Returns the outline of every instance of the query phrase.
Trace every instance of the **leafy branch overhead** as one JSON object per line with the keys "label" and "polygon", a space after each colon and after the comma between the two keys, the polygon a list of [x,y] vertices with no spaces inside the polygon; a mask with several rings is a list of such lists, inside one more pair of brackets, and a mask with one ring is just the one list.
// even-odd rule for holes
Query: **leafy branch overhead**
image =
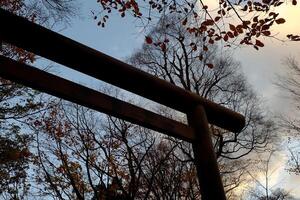
{"label": "leafy branch overhead", "polygon": [[[139,19],[145,30],[151,29],[151,23],[155,23],[167,16],[175,14],[179,17],[177,23],[181,23],[192,36],[197,37],[201,36],[207,46],[219,42],[226,47],[242,45],[252,46],[257,50],[264,46],[263,39],[267,37],[273,37],[277,36],[272,31],[272,27],[283,24],[287,21],[276,11],[278,7],[287,6],[288,4],[297,5],[297,0],[294,0],[286,2],[281,0],[265,0],[261,1],[243,0],[233,1],[225,0],[207,1],[208,3],[216,5],[207,5],[201,0],[191,0],[187,1],[175,0],[148,0],[144,1],[132,0],[97,0],[100,8],[100,12],[93,12],[99,25],[104,26],[112,12],[118,12],[122,18],[129,15]],[[167,45],[167,41],[160,41],[154,42],[150,35],[145,38],[147,44],[158,44],[163,51]],[[291,41],[300,41],[300,36],[296,34],[291,33],[287,35],[287,39]],[[166,24],[167,29],[170,24]],[[192,44],[190,48],[195,48]]]}

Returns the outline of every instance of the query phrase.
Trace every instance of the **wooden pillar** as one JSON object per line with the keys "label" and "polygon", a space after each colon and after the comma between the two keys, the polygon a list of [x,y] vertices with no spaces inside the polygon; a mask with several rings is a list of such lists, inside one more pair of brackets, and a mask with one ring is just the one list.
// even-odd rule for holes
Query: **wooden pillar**
{"label": "wooden pillar", "polygon": [[199,181],[202,200],[226,200],[226,198],[222,182],[220,175],[216,158],[209,129],[208,122],[204,107],[202,105],[198,105],[187,115],[189,124],[194,129],[195,135],[195,139],[192,144],[194,155],[195,163],[197,171]]}

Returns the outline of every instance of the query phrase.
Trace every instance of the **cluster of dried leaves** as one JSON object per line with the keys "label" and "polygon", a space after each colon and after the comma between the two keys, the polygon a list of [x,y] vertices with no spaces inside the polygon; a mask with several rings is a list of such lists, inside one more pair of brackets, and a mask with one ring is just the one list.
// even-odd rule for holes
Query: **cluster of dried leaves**
{"label": "cluster of dried leaves", "polygon": [[[272,26],[283,24],[286,20],[278,15],[281,13],[275,12],[276,8],[286,5],[282,0],[266,0],[260,1],[244,0],[240,0],[236,2],[227,0],[217,0],[217,6],[211,8],[202,1],[160,0],[137,1],[133,0],[98,0],[101,12],[95,15],[95,19],[103,28],[109,17],[109,14],[113,11],[119,12],[121,17],[125,17],[125,13],[131,14],[132,16],[141,20],[143,26],[147,29],[151,21],[157,22],[156,18],[160,18],[158,20],[175,13],[179,16],[178,22],[185,26],[189,33],[196,37],[201,37],[206,44],[203,48],[204,52],[211,45],[217,42],[223,46],[227,47],[245,45],[251,46],[258,50],[265,45],[263,41],[266,37],[276,37],[272,32]],[[145,42],[150,45],[160,46],[162,51],[166,51],[168,43],[168,38],[165,38],[161,41],[154,41],[150,34],[145,37]],[[290,34],[286,37],[291,41],[300,41],[300,35]],[[297,0],[292,0],[291,2],[295,7],[297,4]],[[191,42],[191,48],[196,49],[195,45]],[[99,21],[98,17],[104,15]],[[168,23],[165,27],[168,28]]]}

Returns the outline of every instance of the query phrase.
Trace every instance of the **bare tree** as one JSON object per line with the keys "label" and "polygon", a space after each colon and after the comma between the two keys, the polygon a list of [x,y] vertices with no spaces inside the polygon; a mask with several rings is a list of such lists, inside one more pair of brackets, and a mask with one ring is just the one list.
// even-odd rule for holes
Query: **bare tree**
{"label": "bare tree", "polygon": [[182,161],[183,155],[176,151],[177,145],[146,129],[109,116],[101,115],[82,107],[65,103],[44,114],[44,118],[34,122],[33,127],[36,131],[36,145],[37,149],[36,160],[36,177],[38,194],[48,198],[69,199],[172,199],[197,199],[200,195],[194,166],[190,163]]}
{"label": "bare tree", "polygon": [[[255,172],[252,172],[248,171],[248,173],[253,180],[254,182],[254,189],[250,190],[249,192],[250,196],[249,199],[258,200],[294,200],[294,197],[287,191],[281,188],[275,187],[277,185],[271,185],[271,180],[274,174],[278,169],[277,168],[273,169],[272,168],[272,163],[271,161],[274,156],[274,151],[270,151],[266,157],[267,158],[262,158],[258,160],[259,166],[259,170],[252,170]],[[259,180],[259,176],[263,177],[263,181]]]}
{"label": "bare tree", "polygon": [[[184,26],[177,22],[177,14],[173,14],[160,20],[159,24],[148,35],[152,38],[151,45],[145,43],[129,60],[130,63],[158,77],[166,80],[175,85],[204,97],[245,115],[246,119],[246,127],[239,133],[233,133],[211,125],[211,131],[214,137],[214,144],[215,150],[225,182],[226,188],[229,192],[238,186],[245,168],[248,164],[241,162],[241,159],[252,152],[264,151],[270,141],[271,142],[274,135],[274,125],[272,121],[267,118],[259,99],[246,80],[240,69],[240,65],[228,52],[224,52],[216,46],[207,48],[203,41],[210,38],[203,36],[195,39]],[[181,144],[188,160],[192,160],[192,155],[187,144]],[[233,178],[232,175],[237,172],[241,173]]]}
{"label": "bare tree", "polygon": [[289,149],[290,155],[290,159],[288,162],[289,167],[288,170],[294,173],[299,174],[300,170],[299,163],[299,157],[300,155],[298,145],[298,139],[300,135],[300,129],[299,110],[300,106],[299,102],[300,98],[300,66],[296,59],[292,57],[289,57],[285,59],[284,63],[287,68],[286,70],[286,74],[278,76],[278,80],[274,84],[280,88],[283,93],[287,96],[287,99],[291,100],[292,104],[290,104],[291,108],[293,112],[286,115],[280,117],[280,123],[284,131],[286,131],[287,135],[289,138],[289,142],[290,146]]}

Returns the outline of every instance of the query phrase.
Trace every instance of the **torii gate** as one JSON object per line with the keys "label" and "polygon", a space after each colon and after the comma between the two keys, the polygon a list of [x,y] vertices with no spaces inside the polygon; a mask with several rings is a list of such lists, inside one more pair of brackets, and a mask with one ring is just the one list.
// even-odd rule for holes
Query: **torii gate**
{"label": "torii gate", "polygon": [[19,63],[9,58],[0,55],[0,76],[4,78],[26,86],[87,107],[125,120],[186,141],[192,143],[194,154],[196,167],[200,185],[201,198],[204,200],[225,200],[226,198],[219,171],[216,158],[211,139],[208,123],[210,123],[233,132],[237,132],[241,131],[245,124],[245,119],[242,115],[203,98],[195,94],[173,85],[136,68],[88,47],[18,16],[12,14],[0,8],[0,40],[46,58],[88,75],[144,97],[187,114],[188,121],[188,125],[175,121],[139,107],[106,95],[99,92],[72,82],[25,64]]}

